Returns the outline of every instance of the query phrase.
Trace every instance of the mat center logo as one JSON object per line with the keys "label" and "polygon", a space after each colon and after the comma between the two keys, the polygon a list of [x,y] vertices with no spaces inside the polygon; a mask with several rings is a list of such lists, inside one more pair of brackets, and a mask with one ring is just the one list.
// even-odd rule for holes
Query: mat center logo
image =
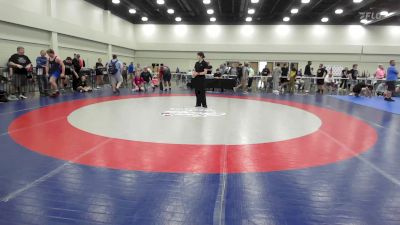
{"label": "mat center logo", "polygon": [[163,116],[174,116],[191,117],[195,118],[196,117],[215,117],[224,116],[227,114],[223,112],[217,112],[217,111],[213,109],[197,108],[172,108],[160,114]]}

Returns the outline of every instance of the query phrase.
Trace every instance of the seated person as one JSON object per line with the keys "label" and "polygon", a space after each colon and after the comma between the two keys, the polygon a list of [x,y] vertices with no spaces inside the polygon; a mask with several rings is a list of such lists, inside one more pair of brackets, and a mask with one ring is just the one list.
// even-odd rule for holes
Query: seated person
{"label": "seated person", "polygon": [[329,73],[329,74],[325,76],[324,80],[324,84],[328,92],[329,93],[330,93],[334,90],[336,89],[336,84],[332,73]]}
{"label": "seated person", "polygon": [[215,77],[213,78],[222,78],[222,73],[221,73],[219,68],[217,69],[216,70],[216,71],[213,76]]}
{"label": "seated person", "polygon": [[373,96],[372,95],[373,86],[371,85],[367,85],[364,83],[357,83],[353,88],[353,92],[356,97],[364,96],[369,97]]}
{"label": "seated person", "polygon": [[155,89],[155,88],[151,81],[152,81],[152,76],[150,72],[148,71],[148,67],[144,67],[143,71],[140,76],[142,79],[143,77],[144,83],[144,90],[147,91],[149,86],[153,87],[153,92]]}
{"label": "seated person", "polygon": [[77,85],[77,90],[82,93],[83,92],[91,92],[92,90],[92,88],[87,85],[86,76],[82,76],[80,79],[79,83],[77,84],[78,86]]}
{"label": "seated person", "polygon": [[134,91],[143,91],[144,89],[143,85],[144,87],[145,80],[143,79],[144,78],[138,75],[140,74],[136,74],[134,79],[132,83],[133,87],[135,87],[131,90]]}
{"label": "seated person", "polygon": [[382,82],[378,84],[376,90],[376,92],[375,90],[377,96],[384,96],[385,94],[386,88],[386,84],[383,82]]}

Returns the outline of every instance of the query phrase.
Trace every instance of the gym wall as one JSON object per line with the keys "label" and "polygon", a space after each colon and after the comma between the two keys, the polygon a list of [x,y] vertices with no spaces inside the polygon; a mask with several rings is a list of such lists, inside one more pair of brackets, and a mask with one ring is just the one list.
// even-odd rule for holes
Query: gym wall
{"label": "gym wall", "polygon": [[179,66],[185,70],[192,69],[195,61],[197,51],[201,50],[206,52],[207,59],[215,66],[227,61],[288,61],[300,63],[300,68],[304,68],[308,60],[313,60],[315,69],[321,63],[332,65],[350,66],[354,63],[358,63],[361,71],[374,72],[379,63],[386,65],[390,59],[400,60],[400,26],[324,26],[320,25],[304,26],[279,25],[273,26],[254,26],[250,25],[234,26],[207,25],[203,26],[181,25],[174,26],[170,25],[147,25],[136,25],[136,50],[135,59],[145,65],[152,61],[163,61],[173,68]]}
{"label": "gym wall", "polygon": [[[4,66],[11,54],[16,53],[16,46],[24,46],[27,54],[33,61],[42,49],[54,48],[59,56],[64,59],[68,56],[73,56],[73,53],[80,53],[85,60],[88,67],[93,67],[98,58],[102,58],[103,62],[109,60],[113,52],[121,52],[128,53],[123,55],[124,60],[132,61],[134,57],[135,40],[134,29],[134,25],[82,0],[0,0],[0,66]],[[114,47],[118,50],[113,51]]]}

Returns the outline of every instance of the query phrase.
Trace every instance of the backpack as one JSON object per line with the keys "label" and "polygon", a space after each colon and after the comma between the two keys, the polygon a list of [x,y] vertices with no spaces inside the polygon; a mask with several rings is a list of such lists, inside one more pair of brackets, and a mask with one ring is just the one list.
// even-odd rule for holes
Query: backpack
{"label": "backpack", "polygon": [[118,70],[117,65],[118,61],[117,60],[113,62],[113,61],[110,62],[108,66],[108,70],[109,74],[114,75],[118,73]]}

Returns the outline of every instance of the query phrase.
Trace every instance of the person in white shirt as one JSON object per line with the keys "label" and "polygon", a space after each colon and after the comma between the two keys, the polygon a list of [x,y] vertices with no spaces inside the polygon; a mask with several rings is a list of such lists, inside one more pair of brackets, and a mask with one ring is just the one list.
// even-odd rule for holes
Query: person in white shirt
{"label": "person in white shirt", "polygon": [[254,78],[255,73],[254,69],[251,67],[248,68],[249,72],[248,85],[248,89],[250,90],[252,86],[253,80],[253,76]]}
{"label": "person in white shirt", "polygon": [[329,74],[325,76],[324,81],[325,86],[327,91],[328,91],[328,94],[331,94],[332,91],[336,89],[336,84],[332,73],[329,73]]}
{"label": "person in white shirt", "polygon": [[273,83],[273,93],[279,95],[279,84],[280,78],[282,75],[282,70],[280,66],[280,63],[277,63],[275,68],[274,68],[272,73]]}

